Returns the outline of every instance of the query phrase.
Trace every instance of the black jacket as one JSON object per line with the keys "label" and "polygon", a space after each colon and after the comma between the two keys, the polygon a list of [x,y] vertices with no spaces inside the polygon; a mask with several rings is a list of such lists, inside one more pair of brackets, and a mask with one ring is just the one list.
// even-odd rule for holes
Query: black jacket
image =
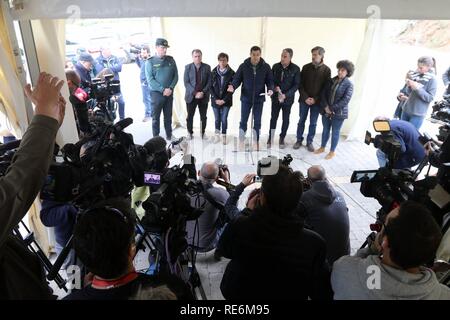
{"label": "black jacket", "polygon": [[[293,104],[296,91],[299,89],[301,79],[300,78],[300,68],[296,64],[292,63],[289,64],[285,70],[280,62],[273,65],[272,70],[274,78],[274,87],[279,86],[282,92],[282,93],[286,95],[286,99],[284,103],[287,105],[291,105]],[[278,93],[274,93],[272,97],[272,101],[278,101]],[[283,79],[281,78],[283,74]]]}
{"label": "black jacket", "polygon": [[43,268],[37,256],[33,254],[16,238],[11,235],[13,230],[24,216],[32,204],[43,184],[53,157],[54,143],[59,126],[57,120],[41,115],[35,115],[32,120],[22,139],[20,146],[13,158],[12,163],[4,176],[0,178],[0,299],[48,299],[53,297],[46,282]]}
{"label": "black jacket", "polygon": [[[194,99],[196,92],[195,87],[196,89],[196,67],[194,63],[191,63],[185,66],[184,79],[184,83],[186,91],[185,92],[185,99],[186,103],[191,103]],[[207,103],[209,99],[211,83],[211,69],[209,65],[201,62],[200,70],[201,90],[204,94],[202,101],[203,103]]]}
{"label": "black jacket", "polygon": [[215,100],[224,100],[225,102],[224,106],[231,107],[233,102],[232,97],[232,93],[228,92],[227,93],[228,85],[232,83],[233,78],[235,74],[235,71],[229,67],[228,71],[224,74],[223,84],[221,87],[221,77],[217,71],[218,67],[216,67],[212,70],[211,77],[211,103],[213,107],[217,107]]}
{"label": "black jacket", "polygon": [[224,274],[221,284],[222,295],[227,299],[308,299],[331,299],[330,271],[326,259],[326,249],[324,240],[316,233],[304,228],[299,217],[285,218],[277,216],[263,208],[256,208],[250,216],[241,216],[228,224],[221,237],[218,248],[224,257],[231,259]]}
{"label": "black jacket", "polygon": [[232,85],[236,90],[242,83],[241,96],[241,101],[248,104],[257,103],[259,104],[265,102],[265,95],[260,95],[261,93],[265,93],[265,88],[267,85],[267,90],[274,90],[273,75],[270,67],[261,57],[260,61],[256,66],[256,74],[254,70],[249,58],[247,58],[239,67],[233,79]]}
{"label": "black jacket", "polygon": [[84,68],[84,66],[79,62],[74,65],[75,70],[80,77],[81,82],[80,85],[82,89],[90,88],[90,85],[92,81],[91,78],[91,71]]}
{"label": "black jacket", "polygon": [[326,181],[317,181],[313,182],[311,188],[303,193],[301,200],[305,208],[305,223],[325,239],[327,247],[327,260],[331,266],[335,261],[342,256],[350,254],[349,219],[347,206],[343,195],[337,191]]}

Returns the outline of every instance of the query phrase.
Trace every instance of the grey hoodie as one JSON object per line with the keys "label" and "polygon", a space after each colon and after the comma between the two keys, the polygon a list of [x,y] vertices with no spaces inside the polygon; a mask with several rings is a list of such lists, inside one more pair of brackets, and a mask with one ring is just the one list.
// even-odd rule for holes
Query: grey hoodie
{"label": "grey hoodie", "polygon": [[[444,285],[439,283],[433,271],[427,268],[421,268],[421,274],[414,274],[382,264],[379,257],[375,255],[369,255],[366,249],[359,250],[356,256],[345,256],[336,261],[333,266],[331,281],[335,300],[450,300],[450,289]],[[374,284],[373,280],[376,275],[374,271],[377,267],[379,271],[379,289],[369,289],[368,285]]]}
{"label": "grey hoodie", "polygon": [[325,180],[313,182],[312,187],[302,195],[301,202],[305,209],[305,225],[321,235],[325,240],[327,247],[327,259],[331,266],[341,256],[350,254],[349,225],[349,221],[348,210],[343,195],[338,192]]}

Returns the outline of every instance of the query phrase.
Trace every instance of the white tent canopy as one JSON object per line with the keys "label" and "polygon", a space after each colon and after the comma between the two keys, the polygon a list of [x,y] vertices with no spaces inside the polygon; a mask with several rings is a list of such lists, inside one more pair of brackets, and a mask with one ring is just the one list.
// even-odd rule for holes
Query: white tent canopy
{"label": "white tent canopy", "polygon": [[80,0],[75,2],[70,0],[12,0],[19,9],[14,12],[14,18],[26,20],[35,19],[100,18],[161,17],[302,17],[347,18],[366,18],[370,15],[378,15],[377,18],[390,19],[448,19],[450,15],[450,5],[448,0],[431,0],[427,1],[419,0],[346,0],[335,1],[331,0],[283,0],[271,1],[249,0],[199,0],[195,1],[175,0],[160,0],[156,1],[134,0],[125,1],[117,0]]}
{"label": "white tent canopy", "polygon": [[[381,109],[383,105],[395,103],[396,88],[382,80],[394,65],[408,70],[416,61],[393,61],[390,57],[392,48],[387,46],[389,40],[384,29],[391,28],[392,19],[450,19],[450,0],[401,0],[397,1],[379,0],[318,0],[314,1],[296,0],[262,1],[255,0],[239,1],[235,0],[223,1],[211,0],[185,1],[176,0],[154,1],[81,0],[76,2],[63,0],[10,0],[11,7],[7,13],[12,18],[30,24],[32,31],[25,41],[26,52],[35,50],[35,59],[27,60],[36,67],[30,71],[31,79],[35,78],[39,69],[64,77],[62,62],[64,54],[64,25],[76,19],[150,17],[150,33],[152,38],[162,36],[168,38],[171,45],[170,54],[174,56],[178,64],[180,80],[184,70],[183,65],[190,62],[190,50],[196,47],[204,49],[206,62],[214,63],[217,52],[224,50],[230,54],[234,69],[245,58],[251,45],[260,45],[263,49],[263,56],[270,65],[278,61],[281,48],[288,47],[295,49],[294,62],[301,66],[309,60],[309,49],[318,44],[326,47],[326,62],[334,71],[336,62],[341,59],[349,59],[356,63],[356,73],[352,79],[355,83],[355,92],[351,104],[350,120],[345,123],[342,132],[350,138],[360,138],[369,125],[373,112]],[[60,143],[74,142],[77,138],[73,115],[68,115],[60,131]],[[174,115],[182,124],[185,118],[184,91],[183,82],[179,81],[175,94]],[[231,127],[239,122],[239,108],[233,108],[230,114]],[[263,117],[263,132],[267,130],[270,107],[265,107],[266,113]],[[239,94],[234,94],[235,106],[239,105]],[[19,118],[21,128],[27,127]],[[55,52],[61,53],[59,57],[55,57]],[[16,105],[17,110],[25,107]]]}

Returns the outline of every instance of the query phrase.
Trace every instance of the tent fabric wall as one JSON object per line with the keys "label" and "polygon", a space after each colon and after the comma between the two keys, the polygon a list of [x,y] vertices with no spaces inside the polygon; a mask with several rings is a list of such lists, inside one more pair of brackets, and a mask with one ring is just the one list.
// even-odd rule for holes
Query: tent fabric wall
{"label": "tent fabric wall", "polygon": [[[262,56],[271,66],[275,63],[279,62],[282,49],[288,47],[294,50],[293,62],[301,67],[311,61],[311,48],[318,45],[324,46],[326,50],[325,57],[325,63],[332,69],[332,75],[336,74],[336,64],[339,60],[348,59],[361,64],[366,63],[359,55],[360,49],[364,39],[367,20],[359,19],[274,18],[163,18],[164,35],[168,40],[170,47],[167,53],[174,56],[178,67],[180,80],[175,91],[174,100],[174,109],[179,116],[183,118],[183,124],[186,116],[186,105],[184,101],[184,90],[183,78],[185,65],[192,62],[191,57],[191,50],[199,47],[203,52],[203,61],[210,64],[213,69],[217,64],[217,54],[225,51],[230,57],[230,66],[236,71],[240,64],[248,57],[251,46],[256,45],[262,46]],[[239,127],[240,111],[240,88],[234,94],[233,106],[230,111],[229,118],[229,128],[231,133],[236,133]],[[262,134],[268,134],[271,108],[269,99],[264,106],[262,122]],[[291,134],[295,132],[299,115],[298,92],[291,113],[291,124],[289,130]],[[208,110],[208,127],[211,128],[214,120],[212,109]],[[353,105],[351,112],[357,112],[358,105]]]}
{"label": "tent fabric wall", "polygon": [[22,90],[22,84],[20,79],[21,75],[19,73],[22,69],[17,68],[16,59],[13,52],[19,53],[18,48],[14,52],[12,38],[10,37],[8,25],[8,12],[3,11],[4,7],[3,4],[0,8],[0,94],[0,112],[8,120],[4,121],[11,125],[11,128],[7,128],[19,139],[26,128],[28,124],[28,120],[25,108],[24,94]]}
{"label": "tent fabric wall", "polygon": [[[48,72],[60,78],[65,80],[65,73],[64,69],[65,59],[65,20],[32,20],[32,26],[40,70]],[[69,93],[67,85],[64,85],[61,92],[67,102],[65,118],[63,123],[58,132],[56,141],[61,146],[67,143],[73,143],[79,140],[74,116],[69,99]]]}
{"label": "tent fabric wall", "polygon": [[238,0],[223,1],[219,0],[199,0],[194,2],[182,0],[158,0],[154,1],[136,0],[123,1],[117,0],[98,0],[94,2],[90,0],[79,0],[75,2],[70,0],[41,0],[37,1],[16,0],[12,1],[16,6],[15,17],[22,20],[43,19],[96,18],[145,17],[152,16],[167,17],[300,17],[359,18],[368,18],[367,8],[376,6],[383,18],[390,19],[446,19],[450,17],[450,12],[448,8],[448,0],[431,0],[427,1],[419,0],[342,0],[338,1],[328,0],[285,0],[271,1],[249,0],[244,1]]}

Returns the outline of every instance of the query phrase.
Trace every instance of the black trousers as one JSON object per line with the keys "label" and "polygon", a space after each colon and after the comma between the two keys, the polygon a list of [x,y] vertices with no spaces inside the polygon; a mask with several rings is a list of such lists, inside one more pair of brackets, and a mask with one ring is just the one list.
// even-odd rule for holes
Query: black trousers
{"label": "black trousers", "polygon": [[195,113],[196,107],[198,106],[200,114],[201,124],[201,134],[203,135],[205,132],[207,120],[207,114],[208,100],[206,99],[193,99],[192,103],[187,103],[187,129],[190,134],[193,134],[193,120]]}
{"label": "black trousers", "polygon": [[285,137],[289,126],[289,121],[292,104],[292,103],[288,104],[282,103],[281,104],[277,101],[272,100],[271,118],[270,122],[270,126],[269,139],[271,138],[273,133],[275,132],[276,126],[280,111],[282,111],[282,126],[281,130],[280,137],[283,138]]}

